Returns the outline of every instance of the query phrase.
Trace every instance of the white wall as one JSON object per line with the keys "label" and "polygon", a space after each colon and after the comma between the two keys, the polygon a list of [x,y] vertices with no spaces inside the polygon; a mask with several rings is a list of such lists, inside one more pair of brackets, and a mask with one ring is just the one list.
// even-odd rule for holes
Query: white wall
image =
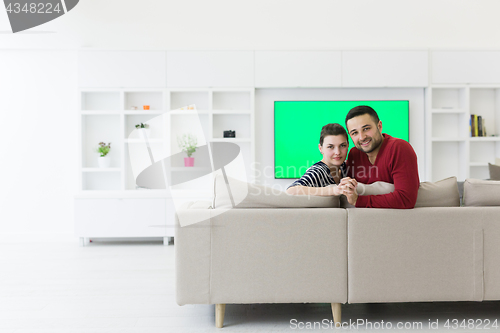
{"label": "white wall", "polygon": [[0,241],[16,240],[20,234],[23,239],[34,238],[41,240],[54,239],[54,235],[60,234],[57,239],[72,237],[73,233],[73,195],[76,189],[77,169],[77,119],[76,115],[77,63],[76,51],[0,51],[0,155],[2,159],[0,166],[2,182],[0,186]]}
{"label": "white wall", "polygon": [[[224,0],[172,0],[166,1],[148,0],[82,0],[74,9],[64,16],[22,34],[0,34],[0,48],[27,47],[81,47],[140,49],[148,48],[159,49],[299,49],[408,48],[500,48],[498,12],[500,12],[500,1],[494,0],[376,0],[248,0],[244,1]],[[10,27],[6,12],[0,9],[0,31],[9,31]],[[32,34],[34,31],[56,31],[52,34]]]}
{"label": "white wall", "polygon": [[[257,176],[257,181],[268,186],[274,186],[278,189],[286,188],[293,181],[288,179],[274,179],[274,105],[274,100],[378,100],[382,99],[393,100],[409,100],[410,108],[410,142],[417,154],[419,170],[419,176],[422,181],[426,180],[424,172],[424,110],[425,106],[424,89],[408,88],[380,88],[378,89],[257,89],[255,95],[256,99],[255,104],[256,152]],[[297,131],[296,135],[300,135],[300,131]]]}

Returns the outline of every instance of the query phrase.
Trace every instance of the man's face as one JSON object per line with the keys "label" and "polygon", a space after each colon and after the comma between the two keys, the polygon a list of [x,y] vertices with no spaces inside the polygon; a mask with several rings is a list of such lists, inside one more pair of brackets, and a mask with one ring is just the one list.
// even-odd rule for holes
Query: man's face
{"label": "man's face", "polygon": [[382,125],[380,120],[377,125],[369,114],[365,114],[349,119],[347,122],[347,126],[349,134],[353,142],[358,149],[368,154],[374,151],[380,147],[383,141],[383,137],[381,133]]}

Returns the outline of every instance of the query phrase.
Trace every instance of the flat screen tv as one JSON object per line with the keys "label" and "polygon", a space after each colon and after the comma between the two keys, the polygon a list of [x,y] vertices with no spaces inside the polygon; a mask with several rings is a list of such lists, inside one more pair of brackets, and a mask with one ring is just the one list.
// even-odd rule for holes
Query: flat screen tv
{"label": "flat screen tv", "polygon": [[[318,148],[320,133],[323,126],[329,123],[339,123],[345,127],[345,118],[350,109],[359,105],[367,105],[372,107],[378,114],[383,126],[382,132],[407,141],[409,140],[409,100],[387,100],[383,101],[274,101],[274,148],[275,160],[274,173],[276,179],[283,179],[300,178],[311,165],[319,161],[322,157]],[[349,137],[349,148],[355,147]]]}

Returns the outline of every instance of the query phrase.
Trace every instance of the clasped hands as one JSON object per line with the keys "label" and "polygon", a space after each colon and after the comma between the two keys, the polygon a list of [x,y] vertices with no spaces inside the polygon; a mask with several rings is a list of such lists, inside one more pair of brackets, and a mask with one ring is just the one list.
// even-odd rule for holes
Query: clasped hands
{"label": "clasped hands", "polygon": [[351,205],[355,205],[357,200],[358,196],[356,189],[358,185],[357,181],[356,180],[349,177],[344,177],[346,178],[342,178],[340,182],[335,189],[334,194],[335,195],[345,195],[348,201]]}

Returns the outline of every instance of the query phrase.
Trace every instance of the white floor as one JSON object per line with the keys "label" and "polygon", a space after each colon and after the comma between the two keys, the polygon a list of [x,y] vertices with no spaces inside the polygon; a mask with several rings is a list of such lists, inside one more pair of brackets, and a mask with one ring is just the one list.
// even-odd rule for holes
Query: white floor
{"label": "white floor", "polygon": [[[79,247],[76,238],[74,243],[50,243],[0,244],[0,333],[53,332],[97,332],[222,332],[215,328],[214,306],[204,305],[178,306],[175,302],[174,271],[174,245],[163,246],[160,241],[130,242],[94,242],[85,247]],[[373,324],[373,331],[378,331],[377,324],[387,326],[389,321],[394,331],[399,321],[403,324],[421,323],[420,331],[453,331],[453,321],[449,330],[444,327],[446,320],[457,319],[458,331],[470,331],[459,327],[464,319],[467,326],[472,318],[477,328],[481,320],[489,319],[492,323],[496,318],[500,326],[500,302],[491,302],[375,304],[356,304],[344,305],[342,321],[347,322],[363,319]],[[223,332],[251,332],[300,331],[300,325],[316,325],[317,330],[329,329],[327,321],[331,319],[330,304],[255,304],[251,305],[227,305]],[[347,327],[342,331],[365,330],[365,325]],[[429,329],[429,322],[439,321],[440,330]],[[481,327],[486,329],[484,320]]]}

